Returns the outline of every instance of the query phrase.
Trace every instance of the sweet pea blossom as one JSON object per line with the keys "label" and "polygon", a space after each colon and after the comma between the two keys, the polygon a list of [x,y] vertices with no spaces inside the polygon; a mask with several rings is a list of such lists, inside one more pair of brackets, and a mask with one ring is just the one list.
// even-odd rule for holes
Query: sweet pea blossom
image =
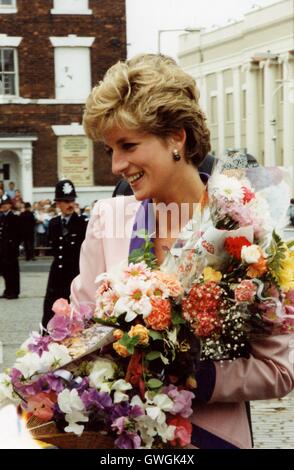
{"label": "sweet pea blossom", "polygon": [[155,421],[160,424],[165,423],[166,417],[165,412],[169,412],[173,407],[173,402],[167,395],[163,394],[156,394],[152,400],[146,393],[147,402],[146,411],[147,415]]}
{"label": "sweet pea blossom", "polygon": [[43,373],[49,371],[45,364],[43,358],[38,355],[38,354],[34,352],[30,353],[30,352],[17,359],[15,363],[15,369],[21,372],[23,378],[28,379],[38,372],[39,373]]}
{"label": "sweet pea blossom", "polygon": [[5,405],[11,401],[14,401],[13,389],[11,381],[11,377],[9,377],[9,375],[5,373],[1,373],[0,376],[0,408]]}
{"label": "sweet pea blossom", "polygon": [[58,396],[58,404],[61,411],[65,413],[70,413],[75,410],[76,411],[80,411],[84,410],[84,406],[83,402],[79,396],[77,390],[75,389],[71,390],[67,389],[64,389]]}
{"label": "sweet pea blossom", "polygon": [[121,401],[128,400],[128,395],[122,392],[132,389],[132,385],[124,380],[120,379],[116,381],[111,385],[111,389],[112,391],[114,390],[115,391],[114,396],[114,403],[120,403]]}
{"label": "sweet pea blossom", "polygon": [[102,385],[112,379],[114,375],[116,368],[115,363],[108,359],[104,358],[100,358],[95,361],[92,370],[89,376],[89,380],[90,386],[105,391],[109,391],[109,387],[106,389],[101,387]]}
{"label": "sweet pea blossom", "polygon": [[84,422],[88,422],[89,418],[79,411],[74,411],[69,414],[65,414],[65,420],[69,423],[67,424],[69,425],[64,428],[65,432],[72,432],[75,434],[79,436],[83,433],[84,429],[84,425],[77,424],[77,423]]}
{"label": "sweet pea blossom", "polygon": [[33,415],[39,418],[44,421],[49,421],[53,417],[54,413],[54,406],[56,402],[56,393],[54,392],[44,393],[46,392],[41,392],[37,394],[28,398],[27,405],[27,410],[33,413]]}
{"label": "sweet pea blossom", "polygon": [[55,315],[59,315],[67,317],[70,317],[71,313],[71,307],[67,300],[63,298],[58,298],[54,303],[52,307],[53,312],[54,310]]}
{"label": "sweet pea blossom", "polygon": [[173,408],[168,412],[174,415],[180,415],[185,418],[187,418],[193,413],[192,406],[192,401],[195,397],[194,393],[187,390],[179,390],[175,385],[170,385],[163,388],[162,392],[168,395],[173,401]]}

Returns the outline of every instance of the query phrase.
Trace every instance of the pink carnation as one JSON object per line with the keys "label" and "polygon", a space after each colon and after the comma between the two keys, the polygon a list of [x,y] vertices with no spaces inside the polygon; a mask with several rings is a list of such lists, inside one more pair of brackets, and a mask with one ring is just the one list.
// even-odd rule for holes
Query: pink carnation
{"label": "pink carnation", "polygon": [[242,280],[238,287],[235,290],[235,300],[238,302],[253,302],[256,293],[257,287],[251,280]]}

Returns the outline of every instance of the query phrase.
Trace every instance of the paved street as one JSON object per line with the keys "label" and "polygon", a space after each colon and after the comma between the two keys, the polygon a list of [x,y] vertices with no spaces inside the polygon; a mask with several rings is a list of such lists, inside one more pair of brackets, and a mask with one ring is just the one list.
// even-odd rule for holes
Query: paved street
{"label": "paved street", "polygon": [[[0,299],[0,340],[3,346],[3,364],[0,364],[1,369],[8,366],[12,365],[15,357],[15,351],[26,338],[31,330],[38,330],[38,326],[41,319],[43,298],[45,292],[47,279],[47,273],[50,261],[44,259],[33,262],[21,262],[21,297],[17,300],[12,300]],[[294,391],[292,394],[280,400],[270,400],[266,401],[252,402],[252,414],[256,448],[275,448],[294,449]],[[2,294],[3,288],[3,279],[0,277],[0,291]]]}

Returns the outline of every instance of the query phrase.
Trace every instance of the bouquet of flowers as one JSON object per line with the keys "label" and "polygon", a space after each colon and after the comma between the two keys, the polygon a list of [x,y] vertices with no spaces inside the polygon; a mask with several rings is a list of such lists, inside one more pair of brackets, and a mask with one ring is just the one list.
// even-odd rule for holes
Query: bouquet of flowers
{"label": "bouquet of flowers", "polygon": [[196,376],[199,363],[205,359],[219,360],[233,359],[250,354],[250,341],[276,333],[294,331],[294,261],[293,242],[285,243],[277,233],[287,207],[286,198],[288,194],[283,170],[252,168],[216,171],[209,181],[208,190],[190,225],[179,238],[159,269],[152,253],[152,243],[145,233],[138,234],[145,239],[142,250],[131,253],[128,263],[98,277],[95,313],[83,305],[77,312],[62,298],[53,305],[55,315],[48,325],[48,336],[35,333],[22,346],[14,367],[0,377],[0,400],[7,398],[21,404],[24,409],[46,423],[53,421],[59,429],[80,435],[85,431],[108,433],[119,448],[154,448],[189,445],[193,428],[188,418],[192,415],[192,400],[197,397]]}
{"label": "bouquet of flowers", "polygon": [[182,314],[201,341],[201,359],[211,359],[216,360],[233,359],[250,353],[250,341],[274,333],[285,333],[294,331],[293,301],[294,295],[294,262],[293,241],[284,242],[277,231],[283,227],[290,196],[286,171],[279,168],[261,168],[257,167],[215,171],[209,181],[200,223],[187,240],[178,240],[181,245],[180,255],[176,256],[171,253],[167,256],[162,268],[164,272],[178,272],[180,282],[185,288],[185,294],[182,300]]}

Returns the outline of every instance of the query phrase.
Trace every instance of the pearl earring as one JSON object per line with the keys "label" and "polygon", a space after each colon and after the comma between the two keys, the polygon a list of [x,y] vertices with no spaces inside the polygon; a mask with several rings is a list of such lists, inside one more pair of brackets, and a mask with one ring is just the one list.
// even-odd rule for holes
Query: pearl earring
{"label": "pearl earring", "polygon": [[173,153],[173,159],[176,163],[177,162],[181,160],[181,157],[179,153],[178,149],[174,149],[172,153]]}

